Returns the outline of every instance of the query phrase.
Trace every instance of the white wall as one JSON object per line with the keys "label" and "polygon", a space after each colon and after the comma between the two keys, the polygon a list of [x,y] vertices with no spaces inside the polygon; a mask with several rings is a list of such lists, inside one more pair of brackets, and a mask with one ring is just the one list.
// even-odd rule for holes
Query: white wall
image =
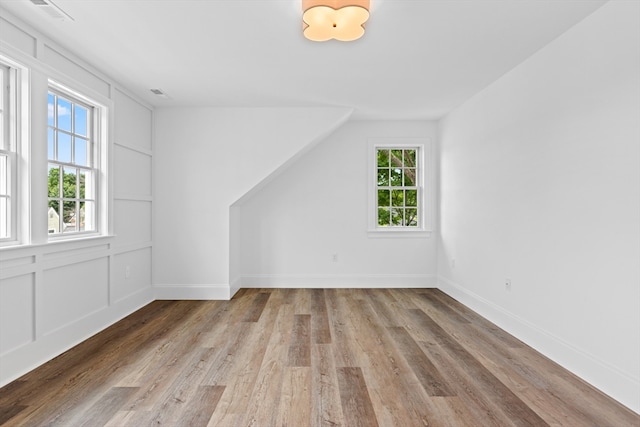
{"label": "white wall", "polygon": [[[425,287],[435,285],[436,259],[436,236],[417,238],[372,238],[368,236],[368,195],[370,180],[368,138],[423,138],[434,141],[437,128],[435,122],[417,121],[354,121],[346,124],[309,152],[285,172],[240,204],[241,283],[243,287]],[[427,173],[429,184],[433,186],[433,176]],[[333,254],[337,254],[337,262],[333,262]]]}
{"label": "white wall", "polygon": [[155,174],[154,249],[153,265],[155,290],[157,298],[229,298],[238,287],[237,279],[238,269],[229,255],[240,250],[230,238],[233,224],[237,224],[230,215],[230,207],[254,188],[261,188],[263,181],[273,178],[283,168],[347,120],[352,110],[341,108],[161,108],[156,111],[155,127],[156,143],[154,157]]}
{"label": "white wall", "polygon": [[[441,123],[441,238],[439,248],[439,287],[638,412],[640,406],[640,2],[610,2],[446,117]],[[505,278],[512,279],[512,291],[505,291]]]}
{"label": "white wall", "polygon": [[[30,68],[31,114],[31,137],[29,165],[33,178],[30,189],[32,224],[31,229],[33,245],[0,249],[0,387],[129,314],[154,299],[151,287],[152,111],[116,83],[2,10],[0,52]],[[47,243],[47,186],[47,145],[46,141],[47,111],[47,81],[48,77],[90,96],[105,99],[111,106],[112,121],[110,145],[111,156],[111,216],[113,237],[54,243]],[[131,273],[129,279],[124,275],[127,265]],[[28,221],[28,212],[22,215],[22,221]]]}

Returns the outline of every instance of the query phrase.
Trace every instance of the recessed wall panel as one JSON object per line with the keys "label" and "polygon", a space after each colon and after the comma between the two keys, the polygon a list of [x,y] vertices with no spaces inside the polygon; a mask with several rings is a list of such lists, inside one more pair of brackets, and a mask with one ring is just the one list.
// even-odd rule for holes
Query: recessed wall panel
{"label": "recessed wall panel", "polygon": [[114,225],[117,242],[118,244],[135,243],[142,243],[151,241],[151,202],[146,201],[124,200],[115,200],[114,214],[115,213]]}
{"label": "recessed wall panel", "polygon": [[10,45],[31,56],[35,56],[36,48],[36,41],[34,37],[23,31],[4,19],[0,18],[0,26],[1,42]]}
{"label": "recessed wall panel", "polygon": [[112,273],[113,271],[111,297],[114,303],[128,296],[151,286],[151,248],[145,248],[145,249],[114,255]]}
{"label": "recessed wall panel", "polygon": [[151,196],[151,156],[129,149],[125,147],[116,145],[114,152],[114,160],[117,167],[117,173],[114,174],[115,188],[115,198],[122,195],[131,196]]}
{"label": "recessed wall panel", "polygon": [[106,257],[85,262],[68,265],[43,271],[44,277],[41,300],[42,306],[41,312],[43,333],[48,333],[75,321],[79,321],[87,315],[107,306],[108,302],[108,291],[109,263]]}
{"label": "recessed wall panel", "polygon": [[49,46],[45,46],[43,57],[43,61],[58,70],[63,72],[75,80],[84,84],[106,97],[109,97],[109,83],[92,73],[79,64],[63,55]]}
{"label": "recessed wall panel", "polygon": [[150,151],[152,148],[152,115],[151,110],[120,91],[114,90],[114,97],[117,107],[115,110],[115,143]]}
{"label": "recessed wall panel", "polygon": [[4,354],[33,340],[34,280],[33,274],[29,274],[0,280],[0,354]]}

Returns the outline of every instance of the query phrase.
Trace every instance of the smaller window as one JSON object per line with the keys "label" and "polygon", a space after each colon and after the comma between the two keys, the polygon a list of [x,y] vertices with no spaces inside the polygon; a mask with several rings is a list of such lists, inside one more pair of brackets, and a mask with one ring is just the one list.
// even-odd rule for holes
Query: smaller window
{"label": "smaller window", "polygon": [[54,235],[97,231],[97,196],[97,181],[99,174],[97,163],[97,144],[94,126],[95,107],[66,93],[50,90],[48,97],[48,213],[48,233]]}
{"label": "smaller window", "polygon": [[409,227],[416,228],[420,226],[419,205],[419,190],[418,179],[420,171],[418,163],[419,155],[419,147],[409,147],[397,148],[376,148],[377,168],[377,227]]}
{"label": "smaller window", "polygon": [[368,146],[369,154],[369,186],[368,233],[369,237],[427,237],[430,232],[432,202],[429,187],[432,181],[426,177],[431,176],[429,149],[429,144],[427,138],[370,138]]}

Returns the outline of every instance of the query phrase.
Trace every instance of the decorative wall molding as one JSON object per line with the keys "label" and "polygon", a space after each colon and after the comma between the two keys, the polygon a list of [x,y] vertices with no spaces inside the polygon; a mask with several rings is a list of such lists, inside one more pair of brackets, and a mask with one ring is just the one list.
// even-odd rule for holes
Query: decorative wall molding
{"label": "decorative wall molding", "polygon": [[115,323],[125,317],[153,301],[152,288],[146,288],[119,302],[77,319],[61,328],[43,335],[32,341],[0,355],[0,387],[5,385],[43,364]]}
{"label": "decorative wall molding", "polygon": [[[0,247],[0,370],[0,388],[111,325],[154,300],[151,284],[151,237],[139,234],[131,224],[151,224],[151,210],[139,212],[116,206],[125,204],[109,199],[110,219],[120,225],[119,229],[104,228],[115,234],[70,239],[59,238],[33,233],[22,236],[27,244]],[[0,53],[29,69],[31,101],[30,109],[42,112],[47,100],[37,95],[47,92],[47,79],[52,79],[110,106],[113,120],[109,125],[110,172],[109,179],[111,195],[124,196],[125,200],[140,198],[149,206],[153,201],[151,191],[138,195],[130,187],[127,176],[146,181],[151,189],[151,169],[147,165],[152,157],[152,128],[139,119],[140,114],[151,117],[152,107],[109,77],[59,46],[19,19],[3,11],[0,21],[3,36],[0,42]],[[115,135],[120,135],[117,146],[142,155],[123,163],[116,158],[114,140]],[[38,135],[46,118],[39,121],[29,120],[32,135]],[[126,142],[128,135],[132,141],[146,141],[149,148],[130,147]],[[43,152],[30,150],[31,161],[39,159]],[[124,176],[120,183],[113,182],[113,173]],[[28,193],[26,197],[39,197],[46,192]],[[128,121],[121,119],[131,116],[133,110],[135,117]],[[38,203],[32,215],[43,206]],[[47,228],[36,226],[39,233]],[[39,180],[36,173],[31,179]]]}

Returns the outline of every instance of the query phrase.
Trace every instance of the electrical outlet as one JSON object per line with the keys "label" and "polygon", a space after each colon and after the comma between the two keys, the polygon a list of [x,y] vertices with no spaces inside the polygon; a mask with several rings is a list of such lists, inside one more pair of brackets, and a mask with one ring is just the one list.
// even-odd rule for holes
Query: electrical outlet
{"label": "electrical outlet", "polygon": [[129,279],[131,275],[131,268],[128,264],[125,268],[125,279]]}
{"label": "electrical outlet", "polygon": [[511,279],[507,278],[505,281],[505,290],[507,291],[511,291],[512,286]]}

